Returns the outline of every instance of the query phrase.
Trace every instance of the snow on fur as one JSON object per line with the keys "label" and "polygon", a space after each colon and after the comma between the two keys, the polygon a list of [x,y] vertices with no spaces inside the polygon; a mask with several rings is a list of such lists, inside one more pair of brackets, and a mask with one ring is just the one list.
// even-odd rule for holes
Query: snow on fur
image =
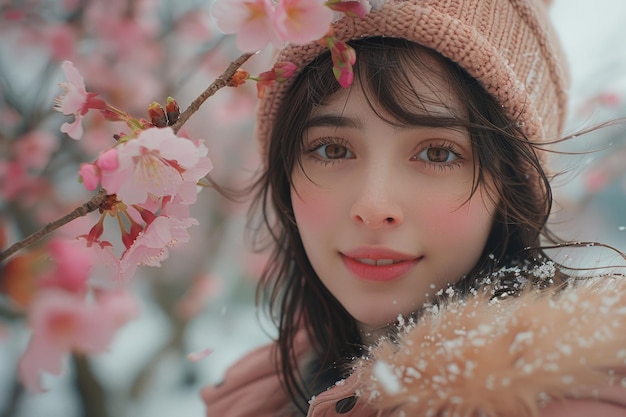
{"label": "snow on fur", "polygon": [[400,410],[408,415],[473,417],[514,416],[536,416],[542,404],[568,397],[595,397],[600,388],[625,382],[626,372],[626,278],[602,278],[550,293],[528,289],[519,296],[500,300],[491,300],[491,291],[480,291],[469,298],[448,300],[445,305],[426,312],[415,325],[401,332],[399,340],[384,340],[372,350],[371,358],[362,360],[356,367],[363,385],[360,395],[381,410]]}

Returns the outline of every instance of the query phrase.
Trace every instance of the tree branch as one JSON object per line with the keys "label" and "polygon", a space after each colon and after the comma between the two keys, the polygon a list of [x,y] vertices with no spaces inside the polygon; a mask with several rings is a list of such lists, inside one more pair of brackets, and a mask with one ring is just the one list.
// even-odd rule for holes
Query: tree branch
{"label": "tree branch", "polygon": [[102,189],[93,197],[89,201],[78,207],[66,215],[48,224],[36,232],[17,242],[4,251],[0,252],[0,263],[18,251],[37,242],[50,233],[64,225],[74,220],[100,208],[101,204],[106,200],[106,191]]}
{"label": "tree branch", "polygon": [[242,55],[232,62],[230,64],[226,70],[211,84],[207,88],[204,92],[199,95],[180,115],[178,121],[172,125],[173,132],[177,133],[183,125],[200,107],[206,100],[222,88],[225,87],[230,79],[235,73],[254,53],[247,53]]}
{"label": "tree branch", "polygon": [[93,371],[88,357],[81,354],[73,354],[72,358],[75,368],[75,378],[74,383],[79,395],[79,400],[82,410],[83,417],[106,417],[110,416],[104,388],[96,376]]}

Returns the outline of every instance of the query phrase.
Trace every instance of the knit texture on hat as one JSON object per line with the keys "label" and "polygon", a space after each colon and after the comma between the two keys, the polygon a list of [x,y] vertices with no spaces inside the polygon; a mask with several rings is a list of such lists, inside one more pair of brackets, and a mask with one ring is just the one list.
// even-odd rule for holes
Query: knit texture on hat
{"label": "knit texture on hat", "polygon": [[[547,0],[386,0],[381,10],[373,10],[363,19],[344,17],[332,25],[337,40],[344,41],[373,36],[404,38],[435,50],[460,65],[484,87],[503,107],[511,120],[517,122],[530,140],[537,143],[557,139],[563,128],[566,116],[567,91],[569,80],[565,58],[555,32],[549,20]],[[283,98],[291,82],[274,83],[260,102],[257,117],[257,135],[264,157],[268,148],[269,136]],[[296,64],[299,71],[327,49],[315,41],[304,46],[288,45],[279,54],[276,62],[287,61]]]}

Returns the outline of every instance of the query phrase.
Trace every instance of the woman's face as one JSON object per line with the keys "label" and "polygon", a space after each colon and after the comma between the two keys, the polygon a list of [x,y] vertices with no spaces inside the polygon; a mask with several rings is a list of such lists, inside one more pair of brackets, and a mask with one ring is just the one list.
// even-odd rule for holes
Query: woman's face
{"label": "woman's face", "polygon": [[[394,126],[380,119],[369,105],[359,85],[343,90],[312,111],[303,140],[302,166],[294,167],[291,198],[298,229],[309,260],[322,282],[366,332],[396,320],[398,314],[407,315],[419,308],[438,291],[457,281],[475,265],[484,248],[492,223],[495,207],[481,185],[470,199],[475,167],[469,134],[466,129],[418,126]],[[438,117],[461,117],[466,112],[441,79],[430,79],[427,86],[415,78],[411,84],[427,104],[423,112]]]}

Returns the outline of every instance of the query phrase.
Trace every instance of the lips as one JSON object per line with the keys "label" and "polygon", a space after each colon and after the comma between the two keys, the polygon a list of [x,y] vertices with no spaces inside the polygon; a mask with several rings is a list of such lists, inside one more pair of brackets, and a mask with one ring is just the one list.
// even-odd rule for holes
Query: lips
{"label": "lips", "polygon": [[377,266],[383,266],[390,265],[396,263],[403,262],[398,260],[390,259],[381,259],[359,258],[355,258],[356,261],[365,264]]}
{"label": "lips", "polygon": [[360,248],[350,251],[341,253],[342,260],[347,269],[358,278],[369,281],[382,282],[391,281],[401,277],[416,265],[421,259],[421,257],[416,257],[391,250],[382,248]]}

